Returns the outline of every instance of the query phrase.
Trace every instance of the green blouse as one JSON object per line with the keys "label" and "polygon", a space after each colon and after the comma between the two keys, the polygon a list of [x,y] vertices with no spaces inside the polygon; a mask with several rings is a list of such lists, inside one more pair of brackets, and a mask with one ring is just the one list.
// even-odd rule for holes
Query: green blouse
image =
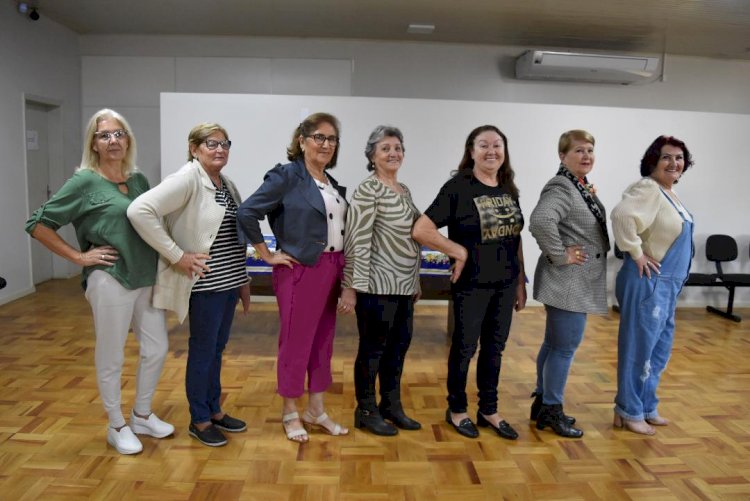
{"label": "green blouse", "polygon": [[149,182],[142,173],[135,172],[127,179],[128,195],[119,191],[117,183],[109,181],[90,169],[80,169],[41,207],[34,212],[26,223],[26,230],[30,235],[38,222],[56,231],[67,223],[73,223],[80,248],[84,252],[95,246],[110,245],[119,251],[119,259],[111,266],[100,265],[84,267],[82,273],[82,285],[85,290],[88,276],[93,271],[99,269],[109,273],[124,287],[131,290],[154,285],[158,254],[142,240],[131,225],[126,214],[127,208],[136,197],[149,190]]}

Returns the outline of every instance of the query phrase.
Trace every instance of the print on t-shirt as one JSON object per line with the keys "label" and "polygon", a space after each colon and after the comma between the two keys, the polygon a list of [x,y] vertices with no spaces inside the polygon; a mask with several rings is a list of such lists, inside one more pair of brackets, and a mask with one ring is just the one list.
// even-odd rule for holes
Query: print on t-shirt
{"label": "print on t-shirt", "polygon": [[519,209],[517,205],[509,194],[494,197],[483,195],[473,199],[479,216],[481,235],[481,241],[483,244],[497,242],[506,238],[519,236],[523,225],[523,219],[518,215]]}

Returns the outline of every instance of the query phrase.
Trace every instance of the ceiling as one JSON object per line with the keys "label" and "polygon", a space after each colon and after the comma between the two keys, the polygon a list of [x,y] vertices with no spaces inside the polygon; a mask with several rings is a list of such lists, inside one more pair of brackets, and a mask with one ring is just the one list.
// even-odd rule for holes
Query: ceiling
{"label": "ceiling", "polygon": [[[28,0],[39,7],[39,13],[81,34],[140,34],[296,37],[435,42],[635,52],[663,53],[750,60],[750,0],[211,0]],[[434,33],[427,35],[411,34],[406,31],[410,23],[435,25]]]}

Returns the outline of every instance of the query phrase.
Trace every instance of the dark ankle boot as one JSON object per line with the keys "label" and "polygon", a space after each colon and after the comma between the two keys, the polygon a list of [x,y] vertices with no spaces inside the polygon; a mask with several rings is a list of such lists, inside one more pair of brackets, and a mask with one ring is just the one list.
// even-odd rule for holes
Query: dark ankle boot
{"label": "dark ankle boot", "polygon": [[392,436],[397,435],[398,431],[394,426],[384,421],[382,416],[376,411],[369,411],[356,407],[354,415],[354,424],[356,428],[364,428],[376,435],[385,436]]}
{"label": "dark ankle boot", "polygon": [[[543,403],[542,394],[536,392],[532,392],[531,396],[534,400],[531,405],[530,414],[530,420],[535,421],[538,419],[539,411]],[[567,424],[571,426],[576,423],[576,419],[572,416],[564,415],[565,420],[569,423]]]}
{"label": "dark ankle boot", "polygon": [[579,438],[583,436],[583,431],[573,427],[566,421],[563,413],[563,409],[561,404],[550,405],[542,404],[536,422],[536,429],[543,430],[548,426],[552,428],[557,435],[569,438]]}
{"label": "dark ankle boot", "polygon": [[384,404],[381,402],[379,410],[382,417],[390,421],[399,428],[407,430],[417,430],[421,429],[421,424],[415,420],[408,417],[404,412],[401,404]]}

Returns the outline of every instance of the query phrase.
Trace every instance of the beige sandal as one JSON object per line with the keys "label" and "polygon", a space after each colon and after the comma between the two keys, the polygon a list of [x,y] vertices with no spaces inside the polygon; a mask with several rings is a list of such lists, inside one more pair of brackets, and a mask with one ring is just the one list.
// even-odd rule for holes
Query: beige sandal
{"label": "beige sandal", "polygon": [[286,434],[287,438],[291,441],[299,443],[306,443],[310,439],[306,429],[303,427],[296,429],[290,429],[287,425],[295,420],[300,420],[299,414],[295,411],[282,416],[282,425]]}
{"label": "beige sandal", "polygon": [[[328,415],[324,412],[317,417],[312,415],[309,410],[305,410],[302,417],[302,422],[312,427],[314,426],[318,427],[330,435],[334,436],[347,435],[349,430],[340,426],[339,424],[330,419]],[[327,420],[334,424],[332,429],[324,424]]]}
{"label": "beige sandal", "polygon": [[645,435],[654,435],[657,431],[644,420],[638,421],[626,419],[615,413],[614,416],[613,427],[618,428],[625,429],[634,433]]}

